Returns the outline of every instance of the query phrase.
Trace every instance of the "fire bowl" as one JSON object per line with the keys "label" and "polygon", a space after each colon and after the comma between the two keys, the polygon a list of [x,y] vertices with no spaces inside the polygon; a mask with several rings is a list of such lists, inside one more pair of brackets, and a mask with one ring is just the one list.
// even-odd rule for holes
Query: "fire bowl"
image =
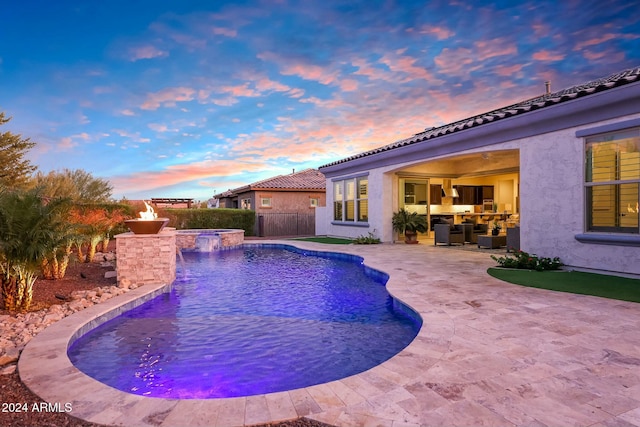
{"label": "fire bowl", "polygon": [[124,220],[125,224],[128,226],[129,230],[136,234],[157,234],[168,224],[169,220],[168,218],[159,218],[155,219],[149,220],[138,219]]}

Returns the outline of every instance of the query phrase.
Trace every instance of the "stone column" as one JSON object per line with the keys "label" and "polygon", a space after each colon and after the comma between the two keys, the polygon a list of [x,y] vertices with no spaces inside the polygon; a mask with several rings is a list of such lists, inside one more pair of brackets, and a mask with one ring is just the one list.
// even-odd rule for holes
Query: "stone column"
{"label": "stone column", "polygon": [[166,229],[157,234],[135,234],[131,232],[123,233],[115,236],[116,244],[117,263],[116,267],[118,284],[123,280],[139,285],[154,283],[173,283],[176,277],[176,231],[172,229]]}

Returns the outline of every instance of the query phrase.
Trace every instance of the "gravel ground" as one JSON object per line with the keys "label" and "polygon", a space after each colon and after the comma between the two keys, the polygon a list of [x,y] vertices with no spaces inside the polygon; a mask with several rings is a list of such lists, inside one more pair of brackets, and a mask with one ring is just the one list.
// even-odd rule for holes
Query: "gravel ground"
{"label": "gravel ground", "polygon": [[[0,376],[0,426],[23,427],[100,427],[102,426],[77,419],[64,412],[55,412],[37,411],[42,401],[21,382],[17,371],[10,374]],[[38,280],[34,286],[34,296],[31,310],[35,311],[63,302],[59,297],[68,297],[74,290],[87,290],[100,286],[113,285],[117,282],[115,278],[105,279],[103,274],[109,270],[96,263],[85,264],[78,263],[70,265],[65,278],[58,280]],[[257,427],[331,427],[329,425],[302,418],[296,420],[273,424],[265,424]],[[1,310],[0,314],[9,314]]]}

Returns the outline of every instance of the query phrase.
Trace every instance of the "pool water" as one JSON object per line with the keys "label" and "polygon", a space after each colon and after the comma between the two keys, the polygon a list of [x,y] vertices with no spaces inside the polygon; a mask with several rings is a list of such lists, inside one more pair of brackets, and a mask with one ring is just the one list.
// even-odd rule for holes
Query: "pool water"
{"label": "pool water", "polygon": [[365,371],[396,355],[414,339],[421,325],[420,316],[388,294],[384,285],[388,276],[368,268],[357,257],[326,253],[310,253],[282,245],[252,247],[209,253],[185,253],[172,290],[103,324],[72,343],[67,353],[75,366],[92,377],[115,388],[132,393],[154,397],[190,399],[246,396],[294,389],[332,381]]}

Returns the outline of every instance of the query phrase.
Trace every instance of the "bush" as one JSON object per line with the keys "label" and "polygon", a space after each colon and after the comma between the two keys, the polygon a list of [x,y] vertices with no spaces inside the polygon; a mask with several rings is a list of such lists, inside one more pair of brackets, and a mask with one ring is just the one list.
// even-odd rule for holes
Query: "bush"
{"label": "bush", "polygon": [[362,235],[355,238],[353,241],[354,244],[378,244],[382,242],[379,238],[375,237],[374,233],[370,232],[369,232],[367,236]]}
{"label": "bush", "polygon": [[168,226],[178,229],[244,229],[246,236],[252,236],[253,234],[255,219],[255,212],[250,210],[217,208],[215,209],[168,209],[158,209],[158,217],[163,217],[171,219]]}
{"label": "bush", "polygon": [[513,256],[497,257],[491,254],[491,258],[498,263],[500,267],[519,269],[524,269],[540,271],[547,270],[557,270],[563,265],[558,257],[551,258],[539,257],[537,255],[528,253],[523,251],[517,251]]}

